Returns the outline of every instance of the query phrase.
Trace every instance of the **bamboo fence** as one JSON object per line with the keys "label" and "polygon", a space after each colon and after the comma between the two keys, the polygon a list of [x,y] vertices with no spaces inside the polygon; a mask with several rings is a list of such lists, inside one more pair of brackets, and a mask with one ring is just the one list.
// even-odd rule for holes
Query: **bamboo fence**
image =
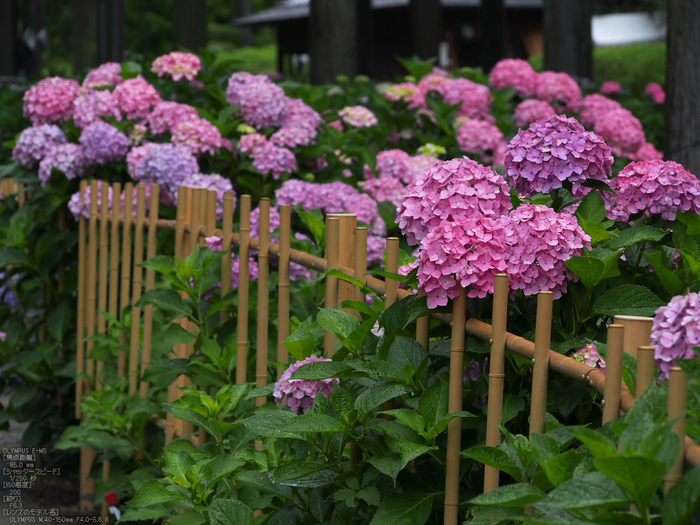
{"label": "bamboo fence", "polygon": [[[132,208],[133,185],[127,183],[124,210],[116,206],[109,212],[104,185],[102,202],[98,202],[97,182],[91,186],[90,216],[79,218],[79,260],[76,416],[81,418],[80,403],[86,393],[103,387],[101,374],[103,366],[88,357],[93,343],[84,339],[109,328],[97,309],[107,310],[116,317],[131,308],[131,334],[121,333],[121,342],[130,349],[118,356],[118,375],[129,377],[129,392],[147,397],[149,384],[139,378],[150,361],[153,315],[150,305],[141,312],[135,301],[155,286],[155,274],[149,269],[143,282],[142,256],[168,255],[156,252],[157,231],[175,231],[174,255],[183,259],[207,236],[217,235],[223,239],[223,250],[238,247],[239,263],[237,357],[236,384],[250,381],[248,356],[249,265],[250,252],[256,252],[259,269],[257,307],[257,354],[252,367],[259,386],[275,380],[279,373],[268,368],[269,299],[269,258],[274,257],[279,260],[277,362],[288,363],[288,355],[283,343],[289,333],[289,267],[290,261],[320,272],[335,268],[355,277],[376,293],[384,295],[387,306],[411,294],[390,280],[386,282],[367,275],[367,229],[357,227],[355,215],[328,214],[326,253],[324,259],[290,248],[291,228],[291,207],[281,206],[280,244],[269,242],[270,199],[261,199],[259,237],[251,238],[250,223],[251,199],[246,194],[239,199],[240,231],[232,232],[234,194],[224,195],[222,229],[216,228],[216,192],[183,187],[179,189],[176,221],[158,219],[158,187],[153,185],[147,211],[144,185],[137,186],[136,214]],[[604,395],[604,422],[618,418],[621,411],[628,411],[636,399],[621,380],[623,350],[638,356],[637,397],[654,381],[653,348],[649,346],[651,324],[648,318],[619,317],[609,326],[607,373],[550,350],[552,315],[552,293],[539,293],[534,343],[507,331],[508,303],[508,275],[496,276],[492,326],[466,315],[466,292],[461,289],[451,315],[434,313],[416,321],[416,339],[428,350],[430,318],[452,325],[449,411],[462,410],[465,335],[491,342],[486,445],[495,446],[501,442],[498,426],[502,420],[505,350],[534,361],[530,433],[544,431],[548,375],[550,370],[587,384]],[[457,525],[459,517],[459,498],[461,418],[456,418],[449,424],[445,492],[445,525]],[[681,417],[674,428],[685,443],[675,467],[666,480],[666,491],[681,478],[684,460],[694,466],[700,465],[700,447],[685,435],[685,420]],[[365,300],[361,288],[327,275],[325,305],[334,309],[346,299]],[[669,420],[684,415],[687,386],[681,370],[673,369],[670,381]],[[91,510],[94,497],[94,481],[89,472],[96,452],[87,450],[81,455],[81,507]],[[177,437],[187,437],[196,443],[204,442],[206,434],[197,435],[191,425],[169,415],[165,423],[166,443]],[[398,268],[398,239],[387,239],[387,270],[395,272]],[[224,257],[221,279],[222,297],[231,289],[231,257]],[[499,470],[486,467],[484,492],[499,487]],[[177,387],[190,384],[183,375],[167,390],[170,403],[182,394]],[[334,352],[335,336],[326,332],[323,349],[328,356]],[[190,357],[193,345],[180,344],[174,347],[175,356]],[[360,461],[360,450],[351,445],[352,465]],[[193,329],[185,319],[179,321],[184,329]],[[103,476],[109,477],[109,464],[104,465]],[[119,195],[122,187],[114,185],[114,196]],[[84,193],[88,183],[82,182],[80,191]],[[230,316],[225,310],[222,323]]]}

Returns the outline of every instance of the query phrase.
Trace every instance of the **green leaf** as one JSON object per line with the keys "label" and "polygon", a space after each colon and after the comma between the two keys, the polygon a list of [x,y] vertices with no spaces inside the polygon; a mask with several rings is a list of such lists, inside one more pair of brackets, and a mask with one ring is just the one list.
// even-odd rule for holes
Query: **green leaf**
{"label": "green leaf", "polygon": [[589,222],[599,224],[605,220],[607,213],[607,209],[603,200],[599,193],[596,191],[591,191],[582,199],[576,211],[577,216]]}
{"label": "green leaf", "polygon": [[569,260],[565,261],[565,265],[578,276],[587,288],[593,288],[600,280],[605,271],[605,264],[601,260],[593,258],[589,256],[574,256]]}
{"label": "green leaf", "polygon": [[177,317],[187,316],[191,313],[189,308],[184,304],[179,293],[174,290],[165,288],[157,288],[144,293],[136,305],[141,307],[150,304],[163,311],[173,314]]}
{"label": "green leaf", "polygon": [[415,340],[404,336],[397,336],[392,343],[388,350],[387,356],[387,360],[394,364],[399,370],[403,369],[406,365],[410,365],[413,369],[417,369],[427,356],[427,353],[423,346]]}
{"label": "green leaf", "polygon": [[402,461],[399,455],[386,455],[382,456],[371,456],[368,461],[380,472],[392,478],[395,484],[397,475],[402,469]]}
{"label": "green leaf", "polygon": [[393,416],[398,421],[419,433],[422,433],[425,429],[425,420],[421,415],[412,410],[406,409],[396,409],[392,410],[388,410],[381,413]]}
{"label": "green leaf", "polygon": [[148,506],[165,503],[172,501],[178,500],[181,496],[167,490],[165,486],[158,480],[148,480],[141,485],[129,504],[139,506]]}
{"label": "green leaf", "polygon": [[621,231],[616,238],[610,241],[607,246],[611,249],[615,250],[628,247],[638,242],[645,241],[659,241],[669,232],[647,225],[641,224]]}
{"label": "green leaf", "polygon": [[423,525],[428,519],[432,510],[433,494],[420,492],[406,492],[402,494],[391,494],[384,499],[369,525]]}
{"label": "green leaf", "polygon": [[348,376],[353,370],[350,366],[338,361],[319,361],[304,364],[292,373],[290,379],[299,379],[315,381],[332,378],[336,378]]}
{"label": "green leaf", "polygon": [[558,486],[572,477],[574,468],[582,461],[583,456],[572,449],[548,459],[544,466],[544,470],[549,480],[554,486]]}
{"label": "green leaf", "polygon": [[[522,411],[525,409],[525,403],[524,399],[516,395],[510,394],[506,394],[503,401],[502,420],[502,425],[513,419]],[[487,405],[484,408],[485,411],[487,409]]]}
{"label": "green leaf", "polygon": [[236,500],[218,498],[212,503],[209,509],[209,517],[212,525],[246,525],[253,517],[253,511],[240,501]]}
{"label": "green leaf", "polygon": [[613,237],[613,234],[605,229],[601,224],[589,221],[579,216],[578,219],[579,223],[586,234],[587,233],[591,238],[591,244],[594,245],[598,244],[601,241]]}
{"label": "green leaf", "polygon": [[623,284],[612,289],[604,293],[596,302],[593,308],[594,314],[610,316],[621,315],[646,316],[653,316],[658,308],[666,304],[654,292],[643,286],[631,284]]}
{"label": "green leaf", "polygon": [[518,483],[516,484],[503,486],[489,492],[481,494],[469,500],[469,504],[480,505],[494,505],[506,507],[519,507],[527,505],[531,505],[541,500],[546,494],[535,486],[525,483]]}
{"label": "green leaf", "polygon": [[680,279],[674,272],[669,269],[665,263],[665,257],[659,247],[656,252],[649,253],[645,252],[641,255],[645,257],[652,267],[659,280],[664,287],[671,295],[675,295],[679,293],[682,287],[682,284]]}
{"label": "green leaf", "polygon": [[512,456],[502,449],[497,447],[479,446],[474,446],[462,452],[461,455],[493,467],[501,471],[506,473],[512,477],[517,481],[522,482],[523,478],[521,469]]}
{"label": "green leaf", "polygon": [[449,384],[442,379],[438,379],[424,391],[419,400],[419,409],[421,414],[425,420],[428,429],[436,426],[442,418],[446,416],[448,412],[449,400]]}
{"label": "green leaf", "polygon": [[318,323],[325,329],[335,334],[340,339],[346,339],[359,325],[359,321],[355,316],[339,310],[327,308],[319,308],[317,319]]}
{"label": "green leaf", "polygon": [[300,328],[293,332],[284,342],[284,346],[293,357],[299,361],[303,360],[312,355],[314,351],[316,343],[316,337],[313,333]]}
{"label": "green leaf", "polygon": [[537,508],[548,508],[569,510],[571,509],[608,508],[618,507],[631,501],[611,479],[607,478],[602,472],[591,472],[582,475],[573,477],[550,491],[548,495],[537,504]]}
{"label": "green leaf", "polygon": [[611,479],[633,500],[640,510],[648,508],[655,493],[666,472],[666,466],[664,462],[644,457],[615,457],[611,458],[596,458],[594,466]]}
{"label": "green leaf", "polygon": [[375,315],[374,311],[370,305],[363,301],[345,300],[338,306],[343,309],[348,309],[356,311],[371,316]]}
{"label": "green leaf", "polygon": [[21,249],[14,247],[7,247],[0,250],[0,267],[16,266],[21,265],[28,263],[27,255]]}
{"label": "green leaf", "polygon": [[678,483],[669,490],[664,499],[662,509],[663,525],[684,525],[691,522],[692,517],[700,506],[700,466],[688,471]]}
{"label": "green leaf", "polygon": [[349,429],[337,419],[333,417],[323,414],[310,412],[306,414],[297,416],[284,425],[281,430],[294,433],[304,432],[305,433],[328,432],[350,434]]}
{"label": "green leaf", "polygon": [[389,382],[381,382],[373,385],[359,395],[355,402],[355,407],[361,417],[377,406],[389,400],[408,393],[409,389],[405,386],[397,383]]}
{"label": "green leaf", "polygon": [[319,277],[320,278],[327,276],[335,277],[350,283],[356,286],[362,288],[366,288],[363,282],[347,274],[341,270],[337,269],[331,269],[326,272]]}
{"label": "green leaf", "polygon": [[50,336],[59,343],[62,343],[67,330],[69,329],[72,318],[72,310],[66,302],[61,302],[56,308],[51,311],[47,317],[46,324],[47,330]]}
{"label": "green leaf", "polygon": [[356,371],[365,372],[371,375],[377,376],[380,380],[385,379],[393,379],[401,382],[403,379],[400,369],[390,362],[381,360],[373,360],[371,361],[361,361],[353,365]]}
{"label": "green leaf", "polygon": [[618,457],[617,446],[608,438],[601,433],[585,427],[567,427],[567,431],[587,446],[593,455],[598,459],[606,459]]}
{"label": "green leaf", "polygon": [[325,464],[307,461],[293,461],[282,464],[272,472],[275,482],[283,485],[301,487],[315,487],[327,485],[333,482],[338,475]]}
{"label": "green leaf", "polygon": [[272,411],[256,414],[243,420],[242,421],[248,430],[262,437],[288,437],[295,438],[300,436],[283,431],[280,429],[296,416],[289,411],[283,410]]}
{"label": "green leaf", "polygon": [[144,262],[139,265],[147,269],[149,269],[159,273],[164,274],[175,272],[176,266],[174,257],[170,256],[160,255],[161,256],[156,256]]}
{"label": "green leaf", "polygon": [[434,446],[429,446],[409,441],[390,439],[386,441],[390,449],[401,454],[401,469],[405,468],[408,463],[415,458],[432,450],[437,450],[438,447]]}
{"label": "green leaf", "polygon": [[186,512],[177,514],[173,517],[168,520],[170,525],[200,525],[208,522],[204,515],[200,512],[192,511],[186,511]]}
{"label": "green leaf", "polygon": [[[206,471],[208,475],[207,478],[206,489],[212,487],[217,483],[233,473],[241,467],[245,465],[245,460],[231,455],[220,455],[207,464]],[[215,421],[212,424],[221,423]]]}
{"label": "green leaf", "polygon": [[203,416],[194,410],[177,406],[172,406],[171,409],[172,414],[177,418],[191,423],[196,426],[204,428],[209,434],[216,435],[217,431],[213,426],[211,420]]}
{"label": "green leaf", "polygon": [[189,489],[190,484],[187,480],[187,473],[192,467],[194,462],[190,454],[186,452],[175,453],[167,450],[163,456],[163,470],[169,474],[175,482]]}

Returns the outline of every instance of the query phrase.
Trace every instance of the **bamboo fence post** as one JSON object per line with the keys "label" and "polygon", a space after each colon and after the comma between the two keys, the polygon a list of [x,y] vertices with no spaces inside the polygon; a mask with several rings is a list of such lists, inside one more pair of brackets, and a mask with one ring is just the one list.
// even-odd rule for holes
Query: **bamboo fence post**
{"label": "bamboo fence post", "polygon": [[[282,205],[279,207],[280,221],[279,261],[278,308],[278,328],[277,361],[283,363],[289,363],[288,352],[283,343],[289,335],[290,293],[290,260],[291,238],[291,205]],[[282,373],[282,369],[278,367],[278,379]]]}
{"label": "bamboo fence post", "polygon": [[[121,257],[121,283],[120,304],[121,322],[125,323],[125,315],[130,302],[131,280],[131,263],[132,253],[131,238],[132,240],[131,230],[133,218],[133,183],[130,182],[125,184],[125,201]],[[127,357],[126,350],[121,348],[119,355],[118,362],[118,378],[126,377]],[[127,340],[126,330],[121,330],[120,335],[120,343],[125,349]]]}
{"label": "bamboo fence post", "polygon": [[635,388],[635,396],[637,399],[653,384],[655,376],[655,351],[653,346],[639,346],[637,353],[637,374]]}
{"label": "bamboo fence post", "polygon": [[[222,298],[229,293],[231,286],[231,272],[232,260],[231,253],[232,249],[231,244],[233,221],[234,197],[232,192],[225,192],[223,199],[222,239],[222,250],[227,253],[222,260],[221,293]],[[230,317],[230,307],[225,307],[220,313],[220,325],[223,325]]]}
{"label": "bamboo fence post", "polygon": [[682,479],[685,453],[686,421],[687,389],[687,378],[680,367],[672,367],[670,370],[668,400],[668,421],[678,418],[672,429],[679,435],[681,443],[681,449],[674,465],[666,477],[664,489],[666,493]]}
{"label": "bamboo fence post", "polygon": [[[90,187],[91,191],[90,206],[88,252],[88,257],[87,280],[88,278],[86,313],[87,321],[86,334],[88,338],[92,337],[95,333],[96,323],[96,300],[97,272],[97,251],[98,247],[97,230],[98,200],[98,181],[92,181]],[[86,369],[89,377],[86,386],[85,393],[91,392],[94,386],[95,364],[94,360],[89,358],[90,352],[94,346],[94,341],[87,341],[86,346]]]}
{"label": "bamboo fence post", "polygon": [[[366,285],[367,262],[367,241],[368,231],[366,227],[355,227],[355,259],[354,263],[355,273],[355,279],[362,281],[362,283]],[[354,289],[353,300],[360,302],[366,302],[366,295],[361,287],[356,286]],[[357,311],[355,315],[361,320],[361,314]]]}
{"label": "bamboo fence post", "polygon": [[[399,261],[399,239],[396,237],[391,237],[386,239],[386,271],[392,273],[398,273]],[[385,310],[390,308],[398,299],[398,288],[399,282],[389,278],[385,278]],[[382,405],[383,410],[391,410],[395,408],[395,403],[392,398]],[[385,419],[393,419],[392,417],[385,414]],[[463,359],[463,348],[462,350],[462,361]]]}
{"label": "bamboo fence post", "polygon": [[[493,313],[489,375],[489,389],[487,423],[486,446],[494,447],[501,443],[499,426],[502,422],[505,355],[505,345],[508,311],[509,280],[507,274],[497,274],[495,278],[493,305]],[[484,493],[496,489],[499,485],[499,470],[493,467],[485,466]]]}
{"label": "bamboo fence post", "polygon": [[[186,199],[186,219],[182,249],[183,250],[182,257],[183,259],[189,256],[199,243],[199,236],[201,225],[201,193],[204,189],[198,188],[185,187]],[[194,432],[194,425],[189,422],[178,419],[176,425],[180,437],[187,436],[191,436]],[[189,359],[194,350],[194,342],[181,345],[179,349],[180,352],[179,357]],[[186,318],[180,318],[181,327],[191,332],[197,331],[195,325]],[[178,386],[181,388],[191,386],[191,381],[189,377],[185,375],[181,375],[178,379]],[[179,389],[176,393],[176,398],[183,396]],[[182,291],[182,298],[186,297],[186,293]],[[189,226],[189,233],[186,227]]]}
{"label": "bamboo fence post", "polygon": [[[330,215],[326,217],[326,248],[327,270],[339,268],[339,236],[340,222],[338,218]],[[326,276],[325,304],[325,308],[338,308],[338,277]],[[333,345],[337,340],[336,335],[326,329],[324,336],[324,352],[328,357],[332,356],[335,352]]]}
{"label": "bamboo fence post", "polygon": [[533,371],[533,379],[529,436],[536,432],[544,435],[545,429],[549,360],[551,336],[553,293],[549,291],[540,291],[538,297],[536,322],[535,353]]}
{"label": "bamboo fence post", "polygon": [[[157,226],[159,211],[159,184],[152,184],[150,197],[149,208],[147,248],[147,260],[156,256],[157,240],[157,236],[158,230]],[[141,368],[142,374],[151,363],[153,316],[153,305],[149,304],[144,307],[144,320],[143,343]],[[155,284],[155,271],[147,268],[146,273],[146,279],[145,292],[152,290]],[[149,386],[147,381],[141,381],[140,386],[140,398],[148,398]]]}
{"label": "bamboo fence post", "polygon": [[[270,198],[262,198],[259,204],[259,219],[258,284],[257,331],[256,386],[267,386],[267,380],[269,301],[269,255],[270,233]],[[256,404],[260,406],[266,402],[266,397],[256,397]]]}
{"label": "bamboo fence post", "polygon": [[[119,258],[120,254],[119,245],[120,236],[119,233],[119,225],[121,214],[121,206],[113,205],[111,213],[110,251],[109,288],[109,312],[114,318],[118,318],[119,282]],[[119,196],[121,196],[122,188],[121,182],[113,184],[113,201]]]}
{"label": "bamboo fence post", "polygon": [[613,324],[618,324],[624,326],[624,335],[623,350],[637,358],[637,351],[640,346],[647,346],[651,344],[651,333],[653,322],[653,317],[647,317],[616,315],[613,320]]}
{"label": "bamboo fence post", "polygon": [[[217,192],[214,190],[208,190],[206,193],[205,220],[205,236],[210,237],[215,235],[217,216],[216,214],[217,210]],[[202,237],[202,243],[205,243],[206,239]]]}
{"label": "bamboo fence post", "polygon": [[[109,239],[108,235],[109,217],[109,193],[110,187],[103,183],[103,190],[101,195],[100,214],[99,237],[99,266],[98,289],[98,310],[102,312],[107,312],[107,298],[108,284],[107,279],[108,273]],[[102,372],[104,364],[101,360],[97,360],[96,373],[96,385],[98,390],[102,390],[104,385],[104,381],[102,377]],[[106,335],[107,324],[104,315],[98,312],[97,319],[97,334]],[[115,207],[119,206],[115,203]]]}
{"label": "bamboo fence post", "polygon": [[145,212],[145,185],[141,183],[137,186],[137,212],[135,228],[132,279],[132,306],[131,329],[129,364],[129,395],[135,394],[138,388],[140,335],[141,313],[141,308],[136,305],[142,294],[142,289],[143,269],[139,266],[143,261],[143,251],[144,247],[143,236]]}
{"label": "bamboo fence post", "polygon": [[616,419],[620,416],[621,386],[623,355],[623,345],[625,328],[622,325],[612,324],[608,326],[606,371],[605,375],[604,400],[602,423],[605,424]]}
{"label": "bamboo fence post", "polygon": [[[77,321],[76,350],[76,382],[75,415],[76,419],[82,419],[82,413],[80,406],[85,388],[85,380],[79,376],[85,372],[85,344],[84,340],[85,336],[85,310],[86,278],[85,271],[87,267],[86,254],[86,218],[81,214],[78,219],[79,225],[78,248],[78,265],[79,269],[78,274]],[[83,199],[88,185],[87,181],[83,180],[80,183],[80,192],[81,202]]]}
{"label": "bamboo fence post", "polygon": [[249,290],[249,265],[250,231],[251,199],[250,195],[242,195],[240,205],[240,230],[238,308],[237,321],[237,351],[236,384],[246,383],[247,379],[248,326]]}
{"label": "bamboo fence post", "polygon": [[205,190],[201,188],[192,188],[192,211],[190,225],[191,223],[191,232],[189,248],[190,252],[194,251],[196,246],[199,244],[200,232],[202,224],[202,214],[203,210],[201,204],[202,198],[202,194]]}
{"label": "bamboo fence post", "polygon": [[[65,291],[65,286],[66,268],[63,264],[58,267],[58,293],[62,295]],[[58,210],[58,218],[59,228],[62,232],[66,232],[66,213],[67,207],[64,203]],[[61,250],[58,257],[62,260],[66,250]],[[62,359],[64,356],[62,347],[60,350]]]}
{"label": "bamboo fence post", "polygon": [[[424,347],[426,351],[429,351],[430,329],[430,314],[417,318],[416,323],[416,340]],[[420,289],[417,296],[422,297],[426,295],[424,290]]]}
{"label": "bamboo fence post", "polygon": [[[463,287],[459,285],[459,295],[453,302],[452,329],[452,338],[450,356],[449,412],[462,411],[464,361],[466,310],[467,293]],[[458,417],[449,422],[447,432],[447,446],[445,492],[445,502],[444,506],[445,518],[445,525],[458,525],[459,497],[460,459],[462,419]]]}
{"label": "bamboo fence post", "polygon": [[[338,231],[338,261],[339,265],[354,270],[355,266],[355,249],[354,236],[357,225],[357,217],[355,214],[341,213],[332,213],[327,216],[338,218],[339,222]],[[338,297],[337,301],[339,306],[346,300],[352,300],[354,297],[354,286],[350,283],[344,280],[338,279]],[[350,309],[345,309],[345,313],[353,313]]]}

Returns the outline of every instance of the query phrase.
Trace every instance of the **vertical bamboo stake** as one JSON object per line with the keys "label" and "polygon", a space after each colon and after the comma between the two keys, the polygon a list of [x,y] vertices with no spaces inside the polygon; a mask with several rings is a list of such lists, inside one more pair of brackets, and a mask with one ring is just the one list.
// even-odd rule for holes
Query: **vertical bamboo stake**
{"label": "vertical bamboo stake", "polygon": [[637,353],[637,372],[635,393],[635,397],[638,399],[648,388],[653,383],[655,376],[655,352],[653,346],[639,346]]}
{"label": "vertical bamboo stake", "polygon": [[[216,214],[217,210],[217,192],[214,190],[210,190],[206,192],[205,219],[205,231],[206,237],[210,237],[215,234],[217,218]],[[204,243],[206,239],[202,239],[202,243]]]}
{"label": "vertical bamboo stake", "polygon": [[[182,259],[188,257],[198,244],[201,224],[201,193],[204,189],[187,187],[185,188],[186,218],[185,224],[189,226],[189,233],[185,225],[182,249]],[[175,423],[180,436],[188,436],[194,433],[194,426],[192,423],[179,419]],[[194,350],[194,342],[180,345],[179,350],[179,357],[189,359]],[[190,378],[184,374],[178,377],[177,384],[179,388],[176,393],[176,398],[180,398],[182,394],[180,388],[184,387],[188,387],[192,385]],[[191,332],[196,332],[196,326],[186,318],[179,319],[181,327]],[[186,297],[186,292],[181,292],[182,298]]]}
{"label": "vertical bamboo stake", "polygon": [[[109,312],[114,318],[118,318],[119,283],[119,262],[120,250],[119,242],[120,238],[119,231],[119,225],[121,214],[121,205],[113,205],[111,214],[110,249],[109,289]],[[113,186],[113,200],[118,198],[121,194],[122,188],[121,183],[115,183]]]}
{"label": "vertical bamboo stake", "polygon": [[[450,357],[449,412],[462,411],[462,406],[466,315],[466,304],[467,294],[464,288],[459,285],[459,296],[453,301],[452,334]],[[445,525],[458,525],[459,496],[460,460],[462,418],[454,418],[448,425],[446,467],[444,521]]]}
{"label": "vertical bamboo stake", "polygon": [[625,328],[622,325],[612,324],[608,326],[607,350],[606,373],[606,378],[604,390],[604,404],[602,422],[604,424],[616,419],[620,416],[621,382],[623,358],[623,345]]}
{"label": "vertical bamboo stake", "polygon": [[[429,352],[430,328],[430,314],[416,319],[416,340]],[[422,289],[417,293],[421,297],[426,295]]]}
{"label": "vertical bamboo stake", "polygon": [[[278,331],[277,362],[288,363],[288,352],[283,343],[289,335],[290,293],[290,266],[291,232],[291,205],[283,205],[279,207],[280,219],[280,245],[279,268]],[[282,373],[282,369],[278,368],[278,378]]]}
{"label": "vertical bamboo stake", "polygon": [[[147,259],[151,259],[156,256],[157,234],[157,224],[159,213],[159,185],[152,183],[151,190],[149,208],[148,233],[147,244]],[[142,361],[141,368],[142,372],[150,365],[151,361],[152,330],[153,324],[153,305],[147,305],[144,309],[144,327],[143,338]],[[145,292],[152,290],[155,284],[155,271],[147,268],[146,273],[146,281]],[[149,384],[145,381],[140,382],[140,398],[148,398]]]}
{"label": "vertical bamboo stake", "polygon": [[687,377],[682,371],[680,367],[672,367],[670,370],[668,400],[668,421],[679,418],[672,429],[679,435],[681,443],[681,449],[674,465],[666,477],[665,482],[665,491],[666,493],[679,482],[683,474],[683,462],[685,455],[686,419],[687,389]]}
{"label": "vertical bamboo stake", "polygon": [[[259,270],[258,279],[257,344],[256,375],[257,386],[267,386],[267,378],[268,340],[269,294],[269,262],[270,216],[270,198],[262,198],[259,205],[260,212],[259,219],[259,242],[258,265]],[[255,399],[257,405],[262,405],[267,400],[263,397],[259,397]]]}
{"label": "vertical bamboo stake", "polygon": [[[354,252],[355,247],[354,240],[354,235],[357,224],[357,216],[353,214],[343,213],[332,213],[327,216],[339,219],[338,235],[338,264],[354,270],[355,257]],[[337,280],[338,294],[338,307],[344,300],[352,300],[354,296],[354,288],[352,284],[340,279]],[[343,310],[347,313],[352,313],[352,310]]]}
{"label": "vertical bamboo stake", "polygon": [[[98,310],[102,312],[107,312],[107,288],[109,237],[108,236],[109,214],[109,187],[103,182],[103,189],[101,197],[100,212],[99,243],[99,266],[98,289]],[[106,335],[106,321],[105,316],[98,312],[97,317],[97,334]],[[104,364],[101,360],[97,360],[96,373],[96,383],[99,390],[103,388],[102,370]],[[115,203],[115,207],[118,207],[118,203]]]}
{"label": "vertical bamboo stake", "polygon": [[191,230],[189,249],[190,252],[195,250],[195,247],[199,244],[200,232],[202,224],[202,213],[203,211],[201,206],[202,194],[205,190],[201,188],[194,188],[192,191],[192,201]]}
{"label": "vertical bamboo stake", "polygon": [[[232,233],[234,196],[232,192],[224,192],[223,209],[222,232],[222,251],[229,253],[223,257],[222,262],[221,289],[221,297],[223,298],[231,290],[231,243]],[[220,325],[223,325],[230,317],[230,308],[227,307],[220,312]]]}
{"label": "vertical bamboo stake", "polygon": [[250,194],[241,196],[240,219],[239,271],[238,313],[237,318],[237,351],[236,384],[246,383],[247,379],[248,326],[249,288],[249,257],[251,201]]}
{"label": "vertical bamboo stake", "polygon": [[[87,328],[86,333],[88,338],[92,337],[95,333],[96,323],[96,299],[97,271],[97,251],[98,247],[97,228],[98,202],[98,181],[91,181],[91,188],[90,210],[89,225],[88,260],[87,277],[88,281],[87,290],[87,302],[86,306]],[[89,376],[86,386],[86,394],[93,390],[95,370],[95,364],[94,360],[89,358],[89,354],[94,346],[94,341],[87,341],[86,347],[87,359],[86,371]],[[107,185],[105,184],[104,190],[107,191]]]}
{"label": "vertical bamboo stake", "polygon": [[[339,232],[340,222],[337,217],[327,216],[326,221],[326,256],[328,269],[337,269],[339,265]],[[325,305],[326,308],[338,308],[338,281],[337,277],[326,276]],[[324,336],[324,353],[330,358],[334,353],[333,343],[338,340],[335,335],[326,329]]]}
{"label": "vertical bamboo stake", "polygon": [[[497,274],[495,279],[490,361],[489,370],[489,389],[487,423],[486,446],[496,447],[501,442],[498,426],[502,423],[505,354],[505,341],[508,311],[508,302],[509,280],[506,274]],[[496,489],[499,485],[499,472],[495,467],[485,466],[484,493]]]}
{"label": "vertical bamboo stake", "polygon": [[80,490],[79,509],[85,511],[92,511],[94,508],[95,486],[95,478],[90,476],[92,465],[96,457],[96,451],[91,449],[81,449],[80,466]]}
{"label": "vertical bamboo stake", "polygon": [[[82,419],[82,414],[80,405],[85,387],[85,380],[79,377],[85,370],[85,346],[84,339],[85,335],[84,331],[85,327],[86,278],[87,270],[86,243],[86,233],[87,226],[85,217],[81,214],[78,219],[79,225],[78,252],[78,282],[77,315],[76,358],[76,397],[75,404],[76,408],[75,413],[76,419]],[[87,181],[83,180],[80,183],[80,192],[81,200],[83,199],[88,185]]]}
{"label": "vertical bamboo stake", "polygon": [[[387,238],[386,245],[386,271],[392,273],[398,273],[399,259],[399,239],[395,237]],[[399,282],[392,279],[386,278],[385,281],[385,308],[387,309],[396,302],[398,295],[398,288]]]}
{"label": "vertical bamboo stake", "polygon": [[545,428],[547,397],[549,354],[551,337],[553,292],[549,291],[541,291],[538,295],[537,313],[536,320],[535,353],[533,369],[533,379],[529,436],[536,432],[544,435]]}
{"label": "vertical bamboo stake", "polygon": [[[367,241],[368,231],[366,227],[357,227],[355,230],[355,261],[354,266],[356,279],[361,281],[366,285],[367,261]],[[353,300],[360,302],[366,302],[366,296],[360,287],[355,286],[354,291]],[[356,316],[361,320],[361,315],[357,311]]]}
{"label": "vertical bamboo stake", "polygon": [[[121,322],[124,323],[126,310],[130,303],[131,279],[131,266],[132,250],[131,241],[132,237],[131,232],[133,217],[133,183],[130,182],[125,184],[125,204],[122,241],[121,284],[120,302]],[[127,357],[126,350],[122,349],[119,354],[118,365],[118,378],[126,377]],[[120,332],[120,343],[124,349],[127,342],[127,335],[125,329]]]}
{"label": "vertical bamboo stake", "polygon": [[135,229],[132,280],[132,307],[130,348],[129,365],[129,395],[136,393],[138,387],[140,335],[141,313],[141,308],[135,304],[140,300],[142,289],[143,269],[139,266],[143,261],[143,230],[145,210],[145,185],[139,184],[137,188],[137,213]]}
{"label": "vertical bamboo stake", "polygon": [[[65,290],[65,283],[66,269],[64,265],[60,265],[58,269],[58,293],[63,294]],[[66,230],[66,212],[67,208],[65,204],[58,209],[58,218],[59,228],[62,232]],[[59,257],[62,259],[65,252],[64,250],[61,250]],[[62,356],[63,349],[61,348],[61,356],[63,359],[63,354]]]}
{"label": "vertical bamboo stake", "polygon": [[623,350],[637,358],[637,349],[641,346],[647,346],[651,344],[651,332],[654,318],[647,317],[616,315],[613,320],[613,324],[618,324],[624,326],[624,335]]}

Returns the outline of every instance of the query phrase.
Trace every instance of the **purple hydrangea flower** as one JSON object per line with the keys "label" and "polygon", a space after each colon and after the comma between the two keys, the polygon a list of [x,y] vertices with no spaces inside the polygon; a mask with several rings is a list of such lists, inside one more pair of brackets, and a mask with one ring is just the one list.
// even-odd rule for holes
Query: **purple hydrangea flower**
{"label": "purple hydrangea flower", "polygon": [[130,142],[127,136],[112,125],[100,120],[98,120],[85,127],[80,136],[79,141],[83,148],[84,157],[87,164],[106,164],[110,162],[119,161],[129,152]]}
{"label": "purple hydrangea flower", "polygon": [[315,399],[319,392],[322,392],[325,396],[329,396],[332,392],[334,384],[338,384],[341,382],[336,378],[331,378],[318,381],[312,381],[296,379],[290,379],[293,373],[303,365],[314,362],[331,361],[331,359],[326,359],[315,356],[311,356],[301,361],[299,361],[293,364],[286,370],[275,384],[273,396],[278,404],[286,403],[296,415],[300,409],[305,413],[312,407]]}
{"label": "purple hydrangea flower", "polygon": [[698,356],[692,347],[700,346],[700,292],[691,292],[684,296],[674,296],[668,304],[660,308],[656,311],[651,334],[652,343],[655,348],[655,361],[660,370],[659,379],[664,380],[668,379],[671,367],[677,366],[676,360],[694,358]]}
{"label": "purple hydrangea flower", "polygon": [[177,187],[183,184],[186,178],[199,172],[199,167],[196,158],[186,146],[164,143],[166,144],[152,144],[138,165],[135,179],[140,182],[160,184],[161,190],[166,190],[173,199],[177,191]]}
{"label": "purple hydrangea flower", "polygon": [[55,145],[44,158],[41,162],[39,168],[39,177],[43,186],[47,184],[51,177],[52,169],[55,168],[63,172],[68,179],[73,179],[80,176],[84,173],[84,158],[82,148],[76,144],[70,143]]}
{"label": "purple hydrangea flower", "polygon": [[269,143],[253,151],[253,167],[262,174],[271,174],[275,180],[278,180],[282,174],[295,172],[298,168],[295,155],[289,149],[280,147]]}
{"label": "purple hydrangea flower", "polygon": [[73,119],[76,125],[81,129],[95,121],[101,116],[108,116],[113,117],[118,121],[122,121],[122,116],[117,104],[116,100],[111,92],[107,90],[88,90],[76,98],[75,103],[75,108],[73,114]]}
{"label": "purple hydrangea flower", "polygon": [[232,75],[229,81],[226,96],[228,103],[241,106],[238,112],[246,123],[258,129],[263,129],[267,127],[282,125],[287,114],[289,100],[283,89],[275,84],[266,75],[254,75],[244,72],[240,72]]}
{"label": "purple hydrangea flower", "polygon": [[50,124],[46,124],[27,128],[22,132],[12,153],[14,160],[19,164],[25,167],[30,168],[34,167],[36,163],[42,160],[55,145],[67,143],[67,139],[63,132],[58,126]]}

